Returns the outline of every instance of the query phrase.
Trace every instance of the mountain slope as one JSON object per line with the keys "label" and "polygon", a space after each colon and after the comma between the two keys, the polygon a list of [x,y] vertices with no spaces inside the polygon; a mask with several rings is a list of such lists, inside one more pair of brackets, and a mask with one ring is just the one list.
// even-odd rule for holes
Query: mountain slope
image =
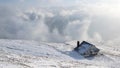
{"label": "mountain slope", "polygon": [[97,47],[101,49],[101,53],[104,55],[99,55],[95,57],[85,58],[81,56],[72,49],[75,47],[76,47],[76,41],[74,41],[63,43],[52,43],[40,42],[34,41],[16,40],[7,40],[1,39],[0,42],[0,68],[80,68],[78,67],[83,68],[119,68],[120,64],[120,49],[118,47],[120,46],[105,45],[100,43],[92,42],[95,43]]}

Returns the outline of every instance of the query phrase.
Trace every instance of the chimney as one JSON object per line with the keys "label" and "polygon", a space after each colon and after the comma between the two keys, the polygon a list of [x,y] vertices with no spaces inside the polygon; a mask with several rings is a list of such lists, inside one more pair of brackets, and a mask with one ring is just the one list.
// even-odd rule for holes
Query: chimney
{"label": "chimney", "polygon": [[80,45],[80,42],[78,40],[77,43],[77,49]]}

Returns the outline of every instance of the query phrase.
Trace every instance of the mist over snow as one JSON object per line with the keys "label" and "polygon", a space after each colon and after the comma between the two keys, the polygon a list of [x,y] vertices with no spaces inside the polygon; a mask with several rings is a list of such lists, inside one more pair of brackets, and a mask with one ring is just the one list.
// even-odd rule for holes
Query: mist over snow
{"label": "mist over snow", "polygon": [[[41,1],[36,0],[32,5],[34,6],[30,6],[31,3],[26,5],[27,0],[20,0],[17,6],[11,5],[12,4],[7,4],[7,6],[2,4],[0,7],[0,38],[3,39],[19,39],[36,40],[40,41],[57,42],[61,42],[73,40],[84,40],[107,41],[111,42],[109,41],[119,40],[120,36],[120,30],[119,32],[120,26],[120,8],[119,10],[120,6],[119,4],[120,2],[119,0],[105,0],[107,1],[101,0],[97,1],[91,0],[93,1],[84,0],[78,1],[80,0],[74,0],[76,1],[71,0],[68,3],[68,0],[64,1],[65,0],[54,0],[56,1],[50,0],[39,0]],[[24,8],[20,5],[19,4],[23,3],[25,7]],[[39,7],[37,2],[41,3],[40,4]],[[47,6],[44,6],[44,4],[46,5],[47,3]],[[36,2],[36,6],[35,3],[35,2]]]}
{"label": "mist over snow", "polygon": [[[0,68],[119,68],[120,66],[120,0],[0,0]],[[81,42],[86,41],[96,45],[91,47],[86,51],[86,47],[82,49],[81,48],[76,50],[76,42],[77,40]],[[79,54],[80,51],[85,51],[86,56],[88,55],[86,54],[91,54],[91,57],[85,57]],[[92,52],[97,52],[96,49],[97,47],[100,51],[94,57]]]}

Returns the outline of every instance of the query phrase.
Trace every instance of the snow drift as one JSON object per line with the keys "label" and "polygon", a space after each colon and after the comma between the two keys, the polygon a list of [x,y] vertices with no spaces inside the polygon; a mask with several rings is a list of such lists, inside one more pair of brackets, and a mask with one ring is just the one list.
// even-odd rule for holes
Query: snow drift
{"label": "snow drift", "polygon": [[65,68],[63,67],[72,68],[80,68],[78,67],[85,68],[119,68],[120,64],[120,50],[119,48],[120,46],[112,46],[110,45],[104,46],[105,43],[103,42],[104,43],[92,42],[96,44],[99,49],[101,49],[101,53],[104,54],[99,56],[99,55],[95,57],[85,58],[81,56],[76,52],[73,51],[73,48],[76,47],[76,41],[67,42],[63,43],[56,43],[38,42],[34,41],[18,40],[7,40],[1,39],[0,42],[0,68],[33,68]]}

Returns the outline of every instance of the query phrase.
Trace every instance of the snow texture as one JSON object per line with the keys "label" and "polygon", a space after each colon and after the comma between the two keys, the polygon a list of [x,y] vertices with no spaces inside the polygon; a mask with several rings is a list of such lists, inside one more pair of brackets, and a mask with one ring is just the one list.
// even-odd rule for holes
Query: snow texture
{"label": "snow texture", "polygon": [[104,43],[93,42],[91,43],[95,43],[96,47],[100,49],[100,54],[94,57],[85,58],[78,54],[77,52],[73,51],[74,47],[76,47],[76,41],[67,42],[63,43],[55,43],[39,42],[35,41],[17,40],[9,40],[1,39],[0,42],[0,68],[119,68],[120,66],[120,50],[119,48],[120,46],[104,45]]}

